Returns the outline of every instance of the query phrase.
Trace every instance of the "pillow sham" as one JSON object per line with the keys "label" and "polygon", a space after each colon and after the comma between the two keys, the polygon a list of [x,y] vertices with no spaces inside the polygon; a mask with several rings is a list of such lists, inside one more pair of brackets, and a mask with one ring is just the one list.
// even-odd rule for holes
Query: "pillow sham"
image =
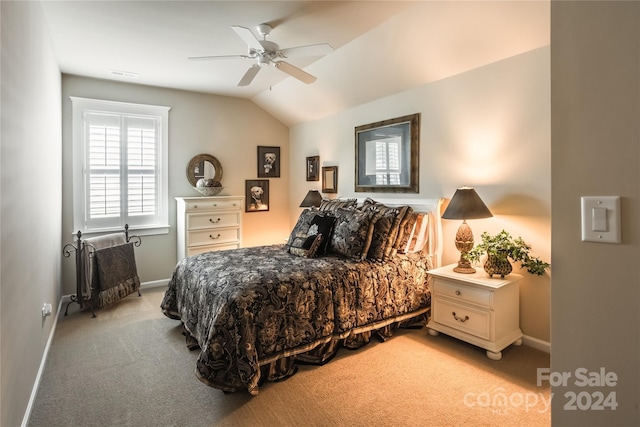
{"label": "pillow sham", "polygon": [[373,230],[370,247],[367,254],[367,258],[376,261],[383,261],[385,249],[389,243],[389,233],[393,224],[393,223],[399,212],[397,209],[388,207],[378,207],[378,213],[372,218]]}
{"label": "pillow sham", "polygon": [[330,248],[331,252],[350,258],[357,260],[363,260],[367,255],[373,232],[373,227],[371,227],[371,221],[377,211],[374,209],[360,210],[343,208],[339,207],[334,212],[336,219],[334,229],[331,235]]}
{"label": "pillow sham", "polygon": [[429,219],[428,214],[418,214],[411,234],[410,238],[403,249],[405,253],[416,253],[421,252],[424,248],[428,240],[427,231]]}
{"label": "pillow sham", "polygon": [[389,232],[388,244],[385,248],[384,255],[384,260],[389,259],[396,254],[393,251],[397,242],[397,239],[401,225],[404,225],[403,220],[414,211],[412,207],[406,205],[398,207],[398,213],[393,223]]}
{"label": "pillow sham", "polygon": [[399,231],[397,239],[399,243],[398,244],[398,253],[405,253],[406,247],[411,236],[417,219],[419,215],[424,215],[420,213],[413,212],[408,215],[407,220],[404,225]]}
{"label": "pillow sham", "polygon": [[339,208],[351,208],[356,207],[357,203],[357,199],[323,199],[318,209],[321,211],[334,211]]}

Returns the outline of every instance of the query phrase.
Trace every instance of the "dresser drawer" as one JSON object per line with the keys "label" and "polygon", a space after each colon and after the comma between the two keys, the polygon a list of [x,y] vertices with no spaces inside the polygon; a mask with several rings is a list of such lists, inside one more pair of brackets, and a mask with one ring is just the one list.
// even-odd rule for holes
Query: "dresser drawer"
{"label": "dresser drawer", "polygon": [[194,230],[206,228],[237,226],[240,224],[240,212],[214,212],[199,214],[187,214],[187,230]]}
{"label": "dresser drawer", "polygon": [[241,203],[237,200],[210,200],[190,200],[185,203],[185,212],[198,212],[215,209],[216,210],[236,210],[240,211],[242,207]]}
{"label": "dresser drawer", "polygon": [[230,228],[228,229],[211,229],[199,231],[189,231],[187,234],[187,245],[189,249],[193,246],[204,245],[219,244],[231,242],[238,242],[240,239],[240,232],[238,228]]}
{"label": "dresser drawer", "polygon": [[240,247],[239,243],[232,243],[230,244],[213,245],[193,246],[188,248],[187,252],[187,256],[195,255],[207,252],[226,250],[232,249],[236,249]]}
{"label": "dresser drawer", "polygon": [[434,322],[449,326],[458,330],[481,338],[486,340],[490,340],[491,312],[474,308],[443,299],[437,299],[433,301]]}
{"label": "dresser drawer", "polygon": [[445,296],[454,300],[455,301],[465,302],[489,308],[492,306],[492,300],[493,292],[489,289],[482,289],[463,284],[458,283],[439,278],[434,281],[433,290],[438,296]]}

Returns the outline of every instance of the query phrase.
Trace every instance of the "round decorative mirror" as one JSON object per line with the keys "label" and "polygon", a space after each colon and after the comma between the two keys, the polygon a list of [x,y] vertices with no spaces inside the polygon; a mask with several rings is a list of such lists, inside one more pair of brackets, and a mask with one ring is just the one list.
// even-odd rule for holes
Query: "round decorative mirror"
{"label": "round decorative mirror", "polygon": [[208,154],[200,154],[193,157],[188,164],[187,169],[187,177],[191,185],[195,188],[197,181],[201,178],[208,179],[212,179],[216,181],[221,181],[223,173],[223,170],[221,164],[217,158]]}

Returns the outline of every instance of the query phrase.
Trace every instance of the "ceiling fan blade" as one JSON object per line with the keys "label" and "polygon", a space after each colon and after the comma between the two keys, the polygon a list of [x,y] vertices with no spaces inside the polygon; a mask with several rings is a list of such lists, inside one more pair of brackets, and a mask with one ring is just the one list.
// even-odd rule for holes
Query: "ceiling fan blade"
{"label": "ceiling fan blade", "polygon": [[313,83],[316,79],[316,77],[284,61],[274,61],[274,66],[280,70],[301,81],[307,84]]}
{"label": "ceiling fan blade", "polygon": [[239,82],[238,82],[237,86],[246,86],[250,84],[260,70],[261,66],[257,64],[253,64],[246,72]]}
{"label": "ceiling fan blade", "polygon": [[249,56],[245,55],[216,55],[212,56],[204,56],[188,57],[189,60],[206,60],[225,59],[246,59],[250,58]]}
{"label": "ceiling fan blade", "polygon": [[303,46],[281,49],[279,52],[283,57],[289,58],[293,57],[316,56],[323,56],[332,53],[333,49],[331,45],[326,43],[322,43],[324,44],[319,44]]}
{"label": "ceiling fan blade", "polygon": [[242,38],[249,47],[250,48],[259,52],[265,51],[264,50],[263,46],[251,30],[245,27],[239,26],[231,26],[232,29],[237,33],[240,38]]}

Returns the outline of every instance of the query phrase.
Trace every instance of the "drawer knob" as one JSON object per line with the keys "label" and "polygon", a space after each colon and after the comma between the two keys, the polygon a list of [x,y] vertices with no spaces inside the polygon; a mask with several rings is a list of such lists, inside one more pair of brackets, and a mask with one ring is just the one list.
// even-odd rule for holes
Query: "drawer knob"
{"label": "drawer knob", "polygon": [[209,221],[214,224],[217,223],[218,223],[222,220],[220,218],[216,218],[218,219],[214,221],[212,218],[209,218]]}
{"label": "drawer knob", "polygon": [[197,209],[198,207],[198,205],[194,205],[194,209]]}
{"label": "drawer knob", "polygon": [[455,320],[460,322],[463,323],[470,319],[469,318],[466,314],[464,317],[465,318],[459,317],[457,316],[455,312],[452,312],[452,314]]}
{"label": "drawer knob", "polygon": [[209,235],[210,239],[214,240],[219,238],[220,236],[220,234],[217,234],[215,237],[211,235]]}
{"label": "drawer knob", "polygon": [[461,295],[461,292],[458,290],[456,290],[455,293],[458,297],[459,296]]}

